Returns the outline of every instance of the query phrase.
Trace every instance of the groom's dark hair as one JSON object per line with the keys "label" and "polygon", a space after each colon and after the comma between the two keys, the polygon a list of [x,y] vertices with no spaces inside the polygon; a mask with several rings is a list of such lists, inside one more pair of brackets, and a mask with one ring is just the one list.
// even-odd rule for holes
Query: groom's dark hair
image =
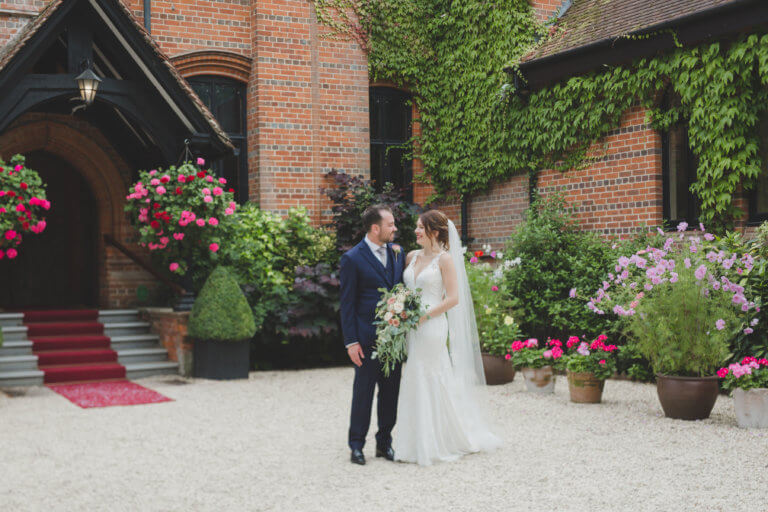
{"label": "groom's dark hair", "polygon": [[385,204],[378,204],[367,207],[362,216],[363,227],[365,232],[369,232],[372,225],[379,224],[382,220],[381,211],[387,211],[392,214],[391,208]]}

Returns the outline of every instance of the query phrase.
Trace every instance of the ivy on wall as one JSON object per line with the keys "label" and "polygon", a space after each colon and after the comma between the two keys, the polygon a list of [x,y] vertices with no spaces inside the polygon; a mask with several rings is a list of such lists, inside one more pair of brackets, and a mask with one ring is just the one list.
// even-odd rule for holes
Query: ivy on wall
{"label": "ivy on wall", "polygon": [[[332,25],[332,37],[351,37],[364,42],[369,53],[369,72],[372,80],[390,80],[411,90],[420,113],[421,135],[417,142],[419,154],[438,194],[456,193],[462,196],[485,190],[495,181],[548,168],[563,170],[584,165],[591,146],[619,126],[622,114],[637,103],[649,109],[652,126],[661,131],[676,122],[687,122],[691,150],[698,156],[698,178],[691,190],[701,199],[702,221],[726,227],[740,212],[732,201],[740,185],[751,188],[762,168],[759,150],[758,118],[768,107],[768,34],[746,34],[728,42],[709,42],[693,47],[681,47],[656,57],[571,78],[533,93],[526,101],[512,94],[504,66],[515,62],[533,46],[536,34],[546,34],[545,28],[535,22],[528,0],[485,1],[467,0],[315,0],[316,9],[328,19],[331,9],[349,10],[351,3],[361,15],[355,22]],[[659,99],[668,91],[680,99],[662,111]]]}

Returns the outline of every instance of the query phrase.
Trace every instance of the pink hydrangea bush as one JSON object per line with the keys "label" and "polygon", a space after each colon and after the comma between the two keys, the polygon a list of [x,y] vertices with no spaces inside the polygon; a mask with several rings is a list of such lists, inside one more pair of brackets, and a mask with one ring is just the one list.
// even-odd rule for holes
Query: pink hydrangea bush
{"label": "pink hydrangea bush", "polygon": [[28,233],[41,234],[46,228],[46,221],[45,214],[51,207],[51,203],[46,198],[45,186],[36,171],[29,169],[25,166],[25,158],[20,155],[16,155],[11,158],[10,165],[0,160],[0,260],[5,258],[13,259],[18,256],[23,237]]}
{"label": "pink hydrangea bush", "polygon": [[127,196],[125,209],[132,223],[139,233],[139,244],[148,249],[173,274],[184,275],[193,268],[210,269],[217,262],[220,249],[224,243],[222,227],[237,210],[232,188],[225,191],[226,180],[212,175],[209,171],[202,168],[204,160],[200,158],[195,166],[188,161],[178,168],[173,166],[166,170],[158,169],[139,172],[139,180],[132,185]]}
{"label": "pink hydrangea bush", "polygon": [[571,336],[566,343],[567,354],[565,356],[565,366],[567,370],[573,373],[593,373],[597,379],[606,379],[612,376],[616,372],[617,364],[618,346],[611,344],[606,344],[607,336],[601,333],[596,339],[591,342],[585,340],[581,340],[578,336]]}
{"label": "pink hydrangea bush", "polygon": [[505,358],[512,363],[515,368],[541,368],[547,366],[551,366],[556,369],[560,369],[564,361],[563,357],[564,355],[563,345],[561,341],[557,339],[548,339],[541,347],[538,340],[534,338],[530,338],[524,341],[517,340],[511,344]]}
{"label": "pink hydrangea bush", "polygon": [[723,388],[731,390],[738,388],[745,390],[757,388],[768,388],[768,359],[759,359],[749,356],[742,359],[741,363],[734,363],[720,369],[717,374],[723,381]]}

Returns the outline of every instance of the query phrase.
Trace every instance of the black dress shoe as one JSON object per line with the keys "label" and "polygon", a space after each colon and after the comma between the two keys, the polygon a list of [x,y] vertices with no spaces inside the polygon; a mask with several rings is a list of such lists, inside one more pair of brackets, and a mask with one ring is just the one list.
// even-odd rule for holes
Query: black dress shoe
{"label": "black dress shoe", "polygon": [[394,452],[392,448],[388,447],[384,449],[380,448],[377,447],[376,452],[376,457],[383,457],[387,460],[390,461],[394,461]]}
{"label": "black dress shoe", "polygon": [[362,451],[358,449],[354,449],[351,453],[351,457],[350,458],[352,463],[358,464],[361,465],[365,465],[366,461],[364,455]]}

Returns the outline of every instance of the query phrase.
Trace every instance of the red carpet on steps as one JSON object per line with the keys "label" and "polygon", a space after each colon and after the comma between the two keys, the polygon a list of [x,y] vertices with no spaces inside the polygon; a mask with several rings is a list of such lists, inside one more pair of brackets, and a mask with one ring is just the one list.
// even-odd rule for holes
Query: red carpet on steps
{"label": "red carpet on steps", "polygon": [[55,311],[34,311],[24,312],[24,323],[27,327],[27,338],[33,343],[32,350],[38,357],[38,368],[44,372],[44,380],[45,384],[90,381],[100,381],[110,379],[124,379],[126,375],[125,367],[117,362],[117,354],[110,346],[110,338],[104,335],[104,326],[98,322],[98,310],[59,310]]}
{"label": "red carpet on steps", "polygon": [[155,403],[171,401],[171,399],[152,390],[129,381],[92,382],[71,384],[58,384],[48,385],[49,388],[65,397],[80,407],[84,408]]}

